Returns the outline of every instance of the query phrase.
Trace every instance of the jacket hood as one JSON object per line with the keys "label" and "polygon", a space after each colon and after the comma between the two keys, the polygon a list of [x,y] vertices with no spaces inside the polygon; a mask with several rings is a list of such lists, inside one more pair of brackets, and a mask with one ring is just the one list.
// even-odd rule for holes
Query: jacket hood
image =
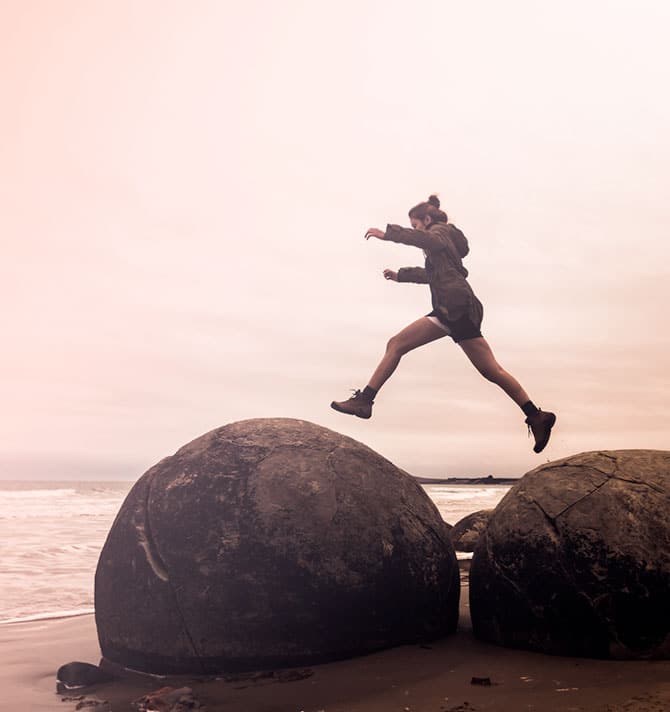
{"label": "jacket hood", "polygon": [[459,256],[463,259],[469,252],[469,246],[467,238],[459,228],[450,223],[432,223],[429,227],[429,229],[436,227],[446,227],[448,230],[448,234],[455,249]]}

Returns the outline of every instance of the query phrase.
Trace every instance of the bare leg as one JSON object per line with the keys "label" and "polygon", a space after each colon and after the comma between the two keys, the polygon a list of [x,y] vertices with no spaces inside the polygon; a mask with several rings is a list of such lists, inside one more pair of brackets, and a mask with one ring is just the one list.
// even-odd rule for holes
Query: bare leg
{"label": "bare leg", "polygon": [[482,336],[477,338],[464,340],[459,344],[472,363],[484,377],[502,388],[508,396],[514,400],[521,407],[531,399],[520,384],[511,374],[504,370],[496,360],[490,346]]}
{"label": "bare leg", "polygon": [[424,316],[406,327],[389,340],[384,356],[374,372],[368,384],[371,388],[378,391],[393,373],[398,365],[402,356],[410,351],[447,335],[445,331]]}

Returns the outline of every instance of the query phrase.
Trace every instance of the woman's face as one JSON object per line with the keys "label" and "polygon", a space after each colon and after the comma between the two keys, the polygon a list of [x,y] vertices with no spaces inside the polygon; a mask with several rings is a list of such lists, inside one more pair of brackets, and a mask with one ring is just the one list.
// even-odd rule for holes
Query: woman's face
{"label": "woman's face", "polygon": [[425,229],[431,224],[432,220],[429,215],[425,219],[421,219],[413,217],[410,218],[410,222],[413,229]]}

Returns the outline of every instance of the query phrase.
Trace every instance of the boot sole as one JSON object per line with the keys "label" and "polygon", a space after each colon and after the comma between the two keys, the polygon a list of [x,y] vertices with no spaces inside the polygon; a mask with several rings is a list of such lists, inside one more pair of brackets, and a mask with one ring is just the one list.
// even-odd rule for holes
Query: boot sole
{"label": "boot sole", "polygon": [[549,440],[551,435],[551,431],[555,424],[557,419],[555,414],[552,414],[552,418],[548,423],[548,428],[546,431],[545,437],[538,443],[537,442],[533,449],[535,453],[540,453],[546,446]]}
{"label": "boot sole", "polygon": [[371,414],[367,415],[360,415],[356,413],[343,409],[335,402],[331,402],[331,407],[338,412],[349,415],[353,415],[362,419],[369,419],[371,416]]}

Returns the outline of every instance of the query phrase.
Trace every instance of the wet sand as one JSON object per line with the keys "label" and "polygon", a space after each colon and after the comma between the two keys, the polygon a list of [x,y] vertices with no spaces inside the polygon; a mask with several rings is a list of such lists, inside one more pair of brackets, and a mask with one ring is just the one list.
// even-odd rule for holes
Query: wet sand
{"label": "wet sand", "polygon": [[[519,712],[523,711],[664,712],[670,710],[670,661],[642,661],[628,662],[556,657],[501,648],[476,641],[471,632],[467,602],[468,589],[464,584],[461,601],[461,623],[457,634],[426,646],[403,646],[371,655],[305,669],[307,677],[291,680],[290,670],[271,677],[240,676],[235,679],[201,681],[189,677],[165,679],[142,678],[113,682],[70,693],[109,700],[113,711],[131,710],[130,701],[165,685],[190,686],[209,712]],[[75,660],[97,663],[100,657],[93,615],[80,617],[0,626],[0,710],[51,711],[71,712],[78,702],[61,700],[64,695],[55,694],[55,673],[60,665]],[[472,686],[472,677],[491,678],[492,686]]]}

